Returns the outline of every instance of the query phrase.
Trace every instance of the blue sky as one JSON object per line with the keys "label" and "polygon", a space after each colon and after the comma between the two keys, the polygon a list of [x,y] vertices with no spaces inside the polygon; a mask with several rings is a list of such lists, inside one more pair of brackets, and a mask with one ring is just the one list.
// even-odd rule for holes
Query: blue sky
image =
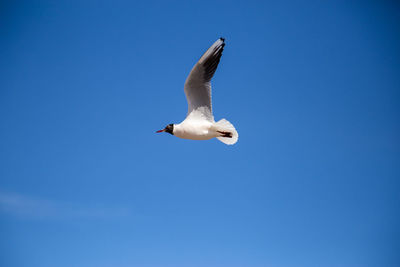
{"label": "blue sky", "polygon": [[[330,267],[399,266],[400,146],[399,137],[400,129],[399,116],[400,62],[399,5],[392,1],[206,1],[4,1],[0,10],[0,265],[11,267],[90,267],[139,266],[148,267],[249,266],[294,267],[325,266]],[[240,135],[237,145],[227,146],[215,140],[201,142],[179,139],[169,135],[153,133],[169,123],[177,123],[184,119],[187,108],[182,86],[192,66],[209,46],[221,36],[226,38],[226,46],[221,62],[213,80],[213,102],[215,119],[227,118],[234,124]]]}

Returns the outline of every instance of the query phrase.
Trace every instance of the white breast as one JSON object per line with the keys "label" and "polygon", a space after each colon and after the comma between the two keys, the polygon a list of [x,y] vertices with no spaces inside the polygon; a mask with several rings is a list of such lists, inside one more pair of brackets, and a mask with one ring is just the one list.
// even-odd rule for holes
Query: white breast
{"label": "white breast", "polygon": [[173,134],[179,138],[197,140],[207,140],[213,138],[217,136],[215,131],[211,130],[213,129],[212,127],[213,123],[209,121],[203,120],[186,120],[182,122],[182,123],[174,125],[174,129]]}

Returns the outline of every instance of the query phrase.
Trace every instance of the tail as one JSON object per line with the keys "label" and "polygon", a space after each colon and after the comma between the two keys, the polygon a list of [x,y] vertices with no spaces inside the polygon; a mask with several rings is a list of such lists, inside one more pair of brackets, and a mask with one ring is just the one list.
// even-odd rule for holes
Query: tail
{"label": "tail", "polygon": [[220,136],[216,138],[227,145],[232,145],[236,143],[238,139],[239,136],[235,128],[230,122],[225,119],[221,119],[220,121],[216,122],[214,127],[215,127],[216,132],[220,134]]}

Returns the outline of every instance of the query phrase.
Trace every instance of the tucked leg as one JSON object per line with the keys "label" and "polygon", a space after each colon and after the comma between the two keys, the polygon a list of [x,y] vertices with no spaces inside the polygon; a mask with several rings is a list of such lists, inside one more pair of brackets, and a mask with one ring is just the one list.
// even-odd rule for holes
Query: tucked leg
{"label": "tucked leg", "polygon": [[232,138],[232,133],[231,132],[217,131],[217,132],[221,134],[221,138],[222,137]]}

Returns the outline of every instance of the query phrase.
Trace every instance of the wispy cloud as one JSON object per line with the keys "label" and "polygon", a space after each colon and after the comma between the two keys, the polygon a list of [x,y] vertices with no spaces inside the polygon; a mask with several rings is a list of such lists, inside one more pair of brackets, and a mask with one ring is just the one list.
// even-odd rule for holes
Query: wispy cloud
{"label": "wispy cloud", "polygon": [[47,219],[78,218],[82,219],[85,218],[94,218],[98,219],[103,218],[105,219],[110,218],[121,217],[130,215],[130,209],[124,207],[96,206],[82,205],[81,203],[65,202],[56,201],[48,199],[40,198],[14,193],[4,192],[0,192],[0,213],[6,214],[23,218]]}

